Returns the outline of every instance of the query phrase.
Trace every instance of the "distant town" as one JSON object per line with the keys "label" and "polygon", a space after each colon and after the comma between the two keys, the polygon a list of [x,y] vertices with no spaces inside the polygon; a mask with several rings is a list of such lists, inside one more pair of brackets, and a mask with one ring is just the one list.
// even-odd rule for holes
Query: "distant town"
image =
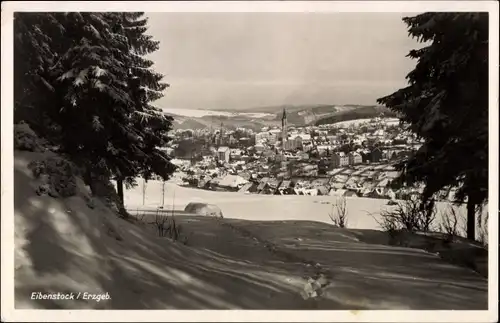
{"label": "distant town", "polygon": [[[391,199],[405,199],[422,192],[422,187],[406,187],[397,180],[399,173],[394,166],[398,160],[408,157],[421,146],[421,142],[409,132],[403,130],[398,119],[380,117],[326,125],[297,127],[288,124],[286,110],[283,110],[281,127],[263,127],[259,133],[244,127],[233,129],[226,129],[223,123],[217,128],[175,130],[171,147],[167,148],[179,168],[178,177],[182,185],[200,189],[230,191],[251,194],[290,195],[309,195],[352,196]],[[454,190],[443,190],[438,199],[449,200],[453,198]]]}

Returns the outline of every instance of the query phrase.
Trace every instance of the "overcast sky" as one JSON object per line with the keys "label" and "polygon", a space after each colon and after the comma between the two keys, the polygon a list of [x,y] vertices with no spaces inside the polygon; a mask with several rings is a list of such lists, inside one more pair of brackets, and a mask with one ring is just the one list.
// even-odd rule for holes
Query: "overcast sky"
{"label": "overcast sky", "polygon": [[376,104],[376,99],[406,85],[405,76],[414,67],[415,62],[405,57],[409,50],[420,46],[415,40],[408,37],[406,26],[401,19],[406,14],[388,13],[149,13],[149,33],[160,42],[160,50],[151,55],[156,64],[155,69],[165,75],[165,80],[172,85],[157,103],[159,107],[194,109],[243,108],[287,104]]}

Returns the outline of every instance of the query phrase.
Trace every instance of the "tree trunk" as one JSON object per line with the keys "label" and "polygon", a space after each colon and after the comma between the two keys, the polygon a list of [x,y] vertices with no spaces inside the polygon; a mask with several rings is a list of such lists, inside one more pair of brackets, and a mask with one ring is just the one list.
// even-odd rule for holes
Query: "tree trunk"
{"label": "tree trunk", "polygon": [[84,172],[83,177],[85,184],[89,186],[92,194],[95,195],[97,195],[94,178],[93,179],[92,171],[86,167]]}
{"label": "tree trunk", "polygon": [[117,192],[117,193],[119,200],[118,211],[121,216],[125,218],[128,218],[128,214],[124,206],[124,195],[123,186],[124,188],[123,178],[120,177],[116,178]]}
{"label": "tree trunk", "polygon": [[476,205],[473,199],[469,197],[468,196],[467,207],[467,234],[466,232],[467,239],[471,240],[475,240],[475,233],[476,215],[475,213]]}
{"label": "tree trunk", "polygon": [[124,198],[123,185],[123,180],[122,178],[118,178],[116,179],[117,187],[117,193],[122,207],[124,204]]}

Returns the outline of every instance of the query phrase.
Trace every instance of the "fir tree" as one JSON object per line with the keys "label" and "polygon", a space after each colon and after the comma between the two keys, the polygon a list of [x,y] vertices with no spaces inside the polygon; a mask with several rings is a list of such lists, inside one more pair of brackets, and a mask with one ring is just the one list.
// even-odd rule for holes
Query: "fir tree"
{"label": "fir tree", "polygon": [[402,19],[408,25],[409,35],[427,44],[422,48],[410,51],[409,57],[418,61],[414,70],[407,75],[409,85],[390,95],[377,100],[401,115],[403,123],[408,125],[409,129],[426,141],[415,155],[397,166],[403,171],[403,178],[406,183],[424,182],[423,203],[427,203],[440,189],[448,187],[458,187],[457,202],[467,201],[467,238],[475,239],[475,217],[477,209],[487,200],[488,178],[488,13],[426,13]]}
{"label": "fir tree", "polygon": [[[174,169],[167,154],[162,149],[170,139],[168,135],[172,119],[163,115],[160,110],[150,103],[162,97],[167,85],[161,82],[163,76],[152,69],[153,62],[143,57],[158,49],[159,44],[145,34],[147,20],[142,18],[143,13],[73,13],[54,13],[18,14],[15,27],[15,42],[16,54],[28,63],[23,68],[23,60],[15,64],[16,78],[16,99],[20,108],[15,111],[19,118],[25,118],[25,111],[38,110],[57,127],[57,143],[63,151],[87,170],[86,179],[90,186],[96,176],[113,177],[132,185],[134,177],[141,174],[148,178],[156,174],[167,180]],[[120,182],[119,194],[123,202],[123,190]],[[37,124],[35,117],[28,122]]]}
{"label": "fir tree", "polygon": [[43,15],[35,13],[14,13],[14,122],[23,120],[29,123],[32,129],[47,139],[53,135],[50,131],[54,125],[47,116],[46,108],[54,104],[55,91],[49,70],[58,56],[53,50],[54,39],[62,33],[63,28],[51,12]]}
{"label": "fir tree", "polygon": [[[147,28],[147,20],[141,12],[121,13],[122,31],[128,41],[129,59],[127,63],[128,72],[129,94],[132,98],[135,110],[130,119],[130,126],[140,132],[139,140],[142,155],[139,172],[147,181],[154,175],[158,175],[164,180],[168,180],[175,169],[167,153],[159,148],[166,146],[171,139],[168,134],[171,129],[172,117],[166,115],[151,103],[163,97],[163,92],[169,85],[162,82],[163,76],[152,69],[153,62],[144,57],[159,49],[159,42],[153,40],[151,36],[146,34]],[[136,174],[125,174],[124,178],[128,183]]]}

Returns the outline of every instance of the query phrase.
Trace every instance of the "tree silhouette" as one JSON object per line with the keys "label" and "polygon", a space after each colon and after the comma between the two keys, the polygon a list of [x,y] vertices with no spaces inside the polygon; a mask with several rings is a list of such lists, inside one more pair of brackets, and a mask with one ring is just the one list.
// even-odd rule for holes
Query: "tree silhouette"
{"label": "tree silhouette", "polygon": [[398,165],[404,179],[407,183],[420,182],[426,183],[422,197],[425,204],[440,190],[446,187],[458,187],[456,202],[467,201],[467,238],[475,239],[475,216],[477,211],[487,199],[488,191],[488,13],[440,13],[426,13],[402,19],[407,24],[410,35],[427,44],[419,49],[411,50],[408,56],[417,60],[416,68],[407,75],[409,85],[388,96],[379,99],[378,102],[399,113],[404,124],[420,138],[424,139],[424,144],[413,156]]}

